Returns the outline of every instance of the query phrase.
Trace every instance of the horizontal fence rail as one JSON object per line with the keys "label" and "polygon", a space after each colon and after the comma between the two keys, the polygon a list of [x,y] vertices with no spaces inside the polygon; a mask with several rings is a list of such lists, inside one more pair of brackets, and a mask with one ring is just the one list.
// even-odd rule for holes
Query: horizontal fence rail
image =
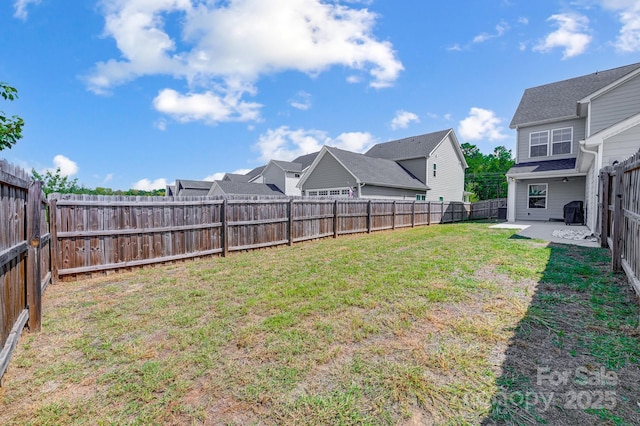
{"label": "horizontal fence rail", "polygon": [[502,201],[478,204],[460,203],[442,203],[411,201],[305,198],[262,198],[246,199],[207,197],[140,197],[51,194],[50,199],[53,277],[77,277],[88,274],[212,255],[226,255],[230,252],[255,249],[321,238],[399,228],[486,218],[497,217],[497,207]]}

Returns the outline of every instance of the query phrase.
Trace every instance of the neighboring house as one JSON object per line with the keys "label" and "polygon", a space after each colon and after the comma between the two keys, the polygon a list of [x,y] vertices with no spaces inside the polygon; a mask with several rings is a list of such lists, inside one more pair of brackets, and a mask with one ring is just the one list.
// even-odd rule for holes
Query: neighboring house
{"label": "neighboring house", "polygon": [[221,178],[222,181],[243,182],[247,182],[249,181],[251,177],[246,174],[240,174],[226,173],[222,179]]}
{"label": "neighboring house", "polygon": [[266,166],[267,165],[263,165],[255,168],[246,174],[247,177],[248,175],[248,182],[257,183],[264,183],[262,173]]}
{"label": "neighboring house", "polygon": [[453,128],[440,131],[388,142],[375,145],[365,153],[366,156],[386,159],[395,161],[430,189],[426,194],[426,201],[464,201],[465,194],[464,187],[465,169],[468,167]]}
{"label": "neighboring house", "polygon": [[171,191],[174,196],[206,196],[208,193],[213,183],[212,181],[199,181],[193,180],[177,179],[174,186]]}
{"label": "neighboring house", "polygon": [[284,196],[284,193],[278,189],[275,185],[257,183],[222,181],[218,180],[213,182],[210,191],[205,195],[214,196],[229,196],[227,195],[236,196],[252,196],[256,195],[261,196]]}
{"label": "neighboring house", "polygon": [[261,173],[263,183],[276,185],[280,190],[288,196],[300,196],[301,192],[297,185],[302,176],[314,160],[318,153],[314,153],[305,155],[297,158],[290,162],[275,160],[271,160],[264,168]]}
{"label": "neighboring house", "polygon": [[573,201],[583,201],[587,225],[592,230],[596,229],[598,213],[598,173],[601,168],[623,160],[638,151],[640,147],[640,63],[617,68],[527,89],[524,93],[509,127],[517,130],[516,164],[506,173],[509,185],[508,202],[508,220],[561,220],[564,216],[564,205]]}
{"label": "neighboring house", "polygon": [[350,197],[376,199],[390,199],[407,200],[424,199],[429,188],[417,178],[394,161],[382,158],[378,158],[330,147],[324,146],[317,155],[313,162],[298,183],[303,195],[312,196]]}

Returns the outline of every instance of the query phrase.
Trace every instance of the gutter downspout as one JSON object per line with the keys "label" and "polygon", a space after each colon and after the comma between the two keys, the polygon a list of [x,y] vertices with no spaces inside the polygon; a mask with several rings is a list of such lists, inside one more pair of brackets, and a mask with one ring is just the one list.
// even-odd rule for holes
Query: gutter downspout
{"label": "gutter downspout", "polygon": [[[598,167],[597,162],[598,155],[599,153],[599,149],[595,151],[589,150],[585,147],[585,140],[579,141],[579,146],[582,153],[594,155],[594,167]],[[596,219],[592,220],[590,216],[589,218],[590,213],[588,210],[590,203],[587,203],[587,225],[592,231],[596,224]],[[597,206],[599,202],[597,199],[598,196],[596,193],[596,199],[593,200],[596,204],[595,210],[597,215],[598,208]],[[588,200],[588,195],[590,194],[585,194],[585,200]],[[594,210],[593,208],[590,210]],[[585,190],[586,192],[586,187]]]}

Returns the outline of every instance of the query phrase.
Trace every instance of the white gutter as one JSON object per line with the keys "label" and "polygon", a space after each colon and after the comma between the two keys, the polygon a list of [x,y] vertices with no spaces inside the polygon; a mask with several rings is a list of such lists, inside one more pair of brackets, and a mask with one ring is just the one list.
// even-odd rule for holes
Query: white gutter
{"label": "white gutter", "polygon": [[598,152],[597,150],[595,151],[589,150],[585,148],[586,142],[585,140],[580,140],[579,143],[580,150],[585,153],[591,154],[595,156],[599,153]]}

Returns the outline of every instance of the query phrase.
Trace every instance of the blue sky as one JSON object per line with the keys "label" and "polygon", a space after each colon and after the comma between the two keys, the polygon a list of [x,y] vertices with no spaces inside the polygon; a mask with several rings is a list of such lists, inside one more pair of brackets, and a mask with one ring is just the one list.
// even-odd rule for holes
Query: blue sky
{"label": "blue sky", "polygon": [[0,156],[26,169],[42,171],[59,166],[63,172],[89,188],[140,189],[163,188],[177,179],[214,179],[226,172],[244,172],[272,159],[287,160],[329,145],[362,153],[373,144],[453,127],[461,142],[471,142],[488,154],[499,144],[514,149],[515,131],[507,128],[524,89],[640,61],[640,2],[636,0],[490,0],[448,1],[334,0],[113,0],[69,2],[50,0],[7,0],[0,5],[0,37],[3,55],[0,64],[0,80],[18,88],[19,100],[0,103],[0,109],[9,115],[18,114],[25,120],[24,138]]}

